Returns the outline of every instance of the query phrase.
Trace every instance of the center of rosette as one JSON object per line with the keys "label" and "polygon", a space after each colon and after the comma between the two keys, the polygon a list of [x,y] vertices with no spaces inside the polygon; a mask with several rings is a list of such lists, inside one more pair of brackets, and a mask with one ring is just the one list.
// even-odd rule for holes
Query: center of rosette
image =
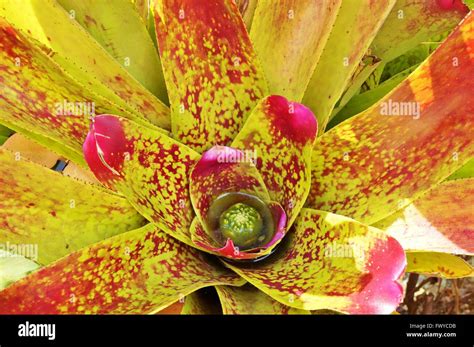
{"label": "center of rosette", "polygon": [[208,223],[213,232],[213,236],[216,241],[222,245],[229,239],[233,240],[233,244],[241,250],[247,250],[263,246],[271,240],[275,232],[275,224],[272,213],[265,202],[254,196],[243,193],[225,193],[217,198],[210,207],[208,215]]}
{"label": "center of rosette", "polygon": [[257,209],[242,203],[238,203],[233,205],[229,208],[221,215],[219,223],[221,233],[224,237],[232,239],[235,245],[240,248],[246,248],[259,242],[265,241],[265,234],[262,233],[263,227],[263,220]]}

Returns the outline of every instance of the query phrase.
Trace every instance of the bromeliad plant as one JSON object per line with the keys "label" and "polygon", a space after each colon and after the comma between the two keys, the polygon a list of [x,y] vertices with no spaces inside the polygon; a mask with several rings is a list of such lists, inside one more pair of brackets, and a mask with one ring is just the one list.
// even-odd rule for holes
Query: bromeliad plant
{"label": "bromeliad plant", "polygon": [[[44,0],[0,1],[0,122],[16,132],[1,149],[0,242],[16,245],[38,245],[38,257],[33,259],[43,267],[0,291],[0,313],[156,313],[184,298],[184,313],[215,312],[197,290],[215,286],[223,313],[306,313],[323,308],[346,313],[392,313],[404,298],[400,279],[408,264],[408,270],[449,277],[472,276],[472,267],[452,254],[473,255],[473,213],[474,179],[470,178],[474,148],[472,133],[474,122],[474,19],[462,1],[360,0],[255,0],[236,2],[228,0],[172,0],[140,1]],[[380,78],[383,66],[422,42],[452,30],[440,47],[389,94]],[[363,112],[353,117],[346,109],[353,97],[365,98],[363,84],[372,101]],[[38,165],[51,156],[64,158],[68,164],[62,173]],[[343,109],[346,120],[327,131],[328,123]],[[31,140],[54,151],[36,150]],[[445,180],[454,173],[457,180]]]}

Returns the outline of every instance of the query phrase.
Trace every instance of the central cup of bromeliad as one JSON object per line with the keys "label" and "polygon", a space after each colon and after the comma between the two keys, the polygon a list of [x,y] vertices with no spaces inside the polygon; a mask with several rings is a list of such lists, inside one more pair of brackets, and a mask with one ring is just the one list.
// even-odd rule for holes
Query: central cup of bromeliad
{"label": "central cup of bromeliad", "polygon": [[262,232],[263,226],[263,220],[257,209],[243,203],[237,203],[228,208],[221,216],[219,221],[220,231],[224,237],[232,239],[235,245],[241,249],[249,247],[265,240],[265,236]]}
{"label": "central cup of bromeliad", "polygon": [[275,224],[271,210],[264,201],[259,198],[249,194],[243,193],[225,193],[214,200],[209,209],[207,222],[212,231],[214,240],[222,246],[226,243],[228,239],[231,239],[236,247],[243,251],[257,248],[265,246],[273,238],[275,231]]}

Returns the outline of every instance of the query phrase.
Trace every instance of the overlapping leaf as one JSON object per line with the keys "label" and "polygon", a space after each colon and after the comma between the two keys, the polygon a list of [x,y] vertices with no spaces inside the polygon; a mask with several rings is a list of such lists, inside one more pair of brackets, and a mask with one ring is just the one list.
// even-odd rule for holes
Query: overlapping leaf
{"label": "overlapping leaf", "polygon": [[370,90],[355,96],[345,104],[341,101],[341,105],[344,104],[344,106],[336,111],[338,112],[333,114],[334,116],[329,123],[327,128],[330,129],[343,121],[353,116],[366,110],[386,95],[405,80],[417,67],[416,65],[400,72],[389,79],[380,84],[376,87]]}
{"label": "overlapping leaf", "polygon": [[[379,61],[374,65],[367,65],[363,68],[362,73],[357,73],[352,79],[350,83],[350,87],[339,102],[339,110],[345,105],[367,78],[369,74],[377,70],[374,75],[378,80],[386,63],[407,52],[416,45],[424,43],[433,37],[444,33],[453,29],[468,12],[468,8],[460,0],[452,1],[448,0],[446,5],[443,1],[433,0],[423,0],[419,1],[407,0],[398,0],[393,7],[373,41],[367,53]],[[337,110],[334,110],[331,119],[335,115]],[[354,111],[351,115],[358,113]]]}
{"label": "overlapping leaf", "polygon": [[165,308],[191,292],[207,286],[218,285],[242,285],[243,281],[235,275],[205,259],[200,252],[175,240],[151,225],[125,233],[76,252],[24,278],[0,292],[0,314],[22,314],[97,313],[155,313]]}
{"label": "overlapping leaf", "polygon": [[385,230],[395,237],[406,250],[440,252],[470,255],[474,255],[474,178],[470,178],[444,182],[400,211],[379,222],[375,226]]}
{"label": "overlapping leaf", "polygon": [[372,54],[387,62],[403,54],[420,43],[454,28],[469,11],[468,7],[464,5],[462,0],[423,0],[419,1],[407,0],[397,0],[394,6],[374,40],[370,48]]}
{"label": "overlapping leaf", "polygon": [[180,300],[172,304],[164,309],[157,312],[156,314],[159,315],[176,315],[180,314],[184,306],[184,303]]}
{"label": "overlapping leaf", "polygon": [[448,180],[452,180],[466,178],[474,178],[474,158],[470,160],[467,163],[459,169],[450,176],[449,175]]}
{"label": "overlapping leaf", "polygon": [[329,309],[351,313],[390,313],[397,307],[402,297],[403,291],[397,281],[403,272],[406,265],[406,259],[402,248],[395,240],[379,230],[365,226],[345,217],[315,210],[303,209],[295,224],[293,231],[285,237],[286,244],[283,249],[264,261],[256,264],[241,264],[237,265],[226,263],[226,265],[269,296],[285,305],[306,310]]}
{"label": "overlapping leaf", "polygon": [[29,273],[37,269],[39,265],[33,261],[21,256],[17,254],[11,253],[1,250],[0,253],[0,290],[1,290],[13,283],[24,277]]}
{"label": "overlapping leaf", "polygon": [[2,125],[0,125],[0,136],[6,137],[8,138],[13,132],[13,131]]}
{"label": "overlapping leaf", "polygon": [[204,288],[204,289],[196,291],[190,294],[184,298],[184,305],[182,309],[181,314],[186,315],[222,315],[222,309],[214,289],[208,288]]}
{"label": "overlapping leaf", "polygon": [[[0,8],[0,17],[7,18],[8,22],[13,25],[15,31],[22,30],[25,35],[35,40],[35,45],[46,51],[57,64],[82,85],[83,89],[93,90],[95,94],[99,95],[115,105],[122,110],[121,115],[133,119],[151,122],[160,127],[170,129],[169,109],[127,72],[123,66],[115,61],[74,19],[75,12],[67,13],[55,0],[27,0],[23,1],[5,0]],[[70,102],[87,101],[87,99],[74,95],[66,100]],[[48,68],[46,75],[54,75],[55,68]],[[16,57],[21,58],[20,54],[9,58],[15,62]],[[51,81],[51,87],[58,83]],[[67,85],[63,80],[62,85]],[[24,63],[29,62],[26,58]]]}
{"label": "overlapping leaf", "polygon": [[[114,112],[128,114],[123,110],[95,94],[74,80],[43,52],[32,43],[26,39],[24,35],[12,27],[0,17],[0,45],[2,49],[0,56],[0,69],[3,73],[0,77],[0,121],[14,130],[23,129],[38,136],[37,140],[61,154],[75,153],[72,158],[81,161],[81,146],[87,132],[90,115],[96,112]],[[41,141],[44,137],[48,141]]]}
{"label": "overlapping leaf", "polygon": [[48,168],[53,168],[59,159],[58,155],[50,151],[44,147],[29,139],[20,133],[16,133],[11,136],[8,139],[2,146],[1,148],[6,149],[13,153],[16,160],[28,160],[44,166]]}
{"label": "overlapping leaf", "polygon": [[0,192],[0,243],[9,244],[12,250],[21,250],[23,246],[29,251],[35,251],[29,257],[42,264],[51,262],[69,253],[91,244],[120,233],[142,226],[145,221],[124,198],[109,193],[102,189],[63,176],[59,173],[30,162],[23,158],[19,152],[14,153],[0,148],[0,184],[2,188]]}
{"label": "overlapping leaf", "polygon": [[[344,94],[340,98],[331,113],[329,120],[333,120],[334,116],[338,114],[341,109],[346,106],[349,101],[360,92],[362,86],[371,76],[378,67],[381,66],[381,62],[379,58],[375,56],[366,54],[366,56],[360,61],[359,65],[356,70],[353,74],[350,80],[347,85]],[[330,125],[329,122],[327,129]]]}
{"label": "overlapping leaf", "polygon": [[106,185],[123,193],[131,204],[145,217],[167,232],[183,242],[190,244],[189,227],[194,216],[189,196],[188,177],[191,168],[200,156],[191,149],[156,130],[150,129],[123,118],[110,115],[102,115],[94,118],[92,127],[84,144],[84,154],[88,165],[99,181]]}
{"label": "overlapping leaf", "polygon": [[427,61],[396,89],[371,108],[332,129],[321,137],[313,149],[312,176],[312,186],[307,206],[342,214],[370,224],[387,217],[395,210],[403,208],[433,186],[447,177],[474,156],[474,142],[471,134],[474,123],[474,79],[474,56],[472,52],[474,47],[474,16],[469,15],[456,30]]}
{"label": "overlapping leaf", "polygon": [[256,162],[257,168],[262,176],[271,198],[283,207],[288,218],[288,228],[290,227],[304,203],[309,192],[311,177],[311,156],[313,144],[317,133],[317,123],[311,111],[303,105],[289,101],[283,97],[277,96],[270,96],[261,101],[251,114],[248,120],[231,145],[240,149]]}
{"label": "overlapping leaf", "polygon": [[396,0],[369,1],[361,0],[342,1],[339,12],[326,45],[308,85],[302,102],[311,109],[318,119],[320,133],[323,133],[335,104],[341,96],[364,55]]}
{"label": "overlapping leaf", "polygon": [[172,110],[172,130],[175,138],[199,151],[207,150],[213,145],[227,145],[236,134],[259,99],[266,94],[266,86],[243,21],[234,2],[230,0],[212,0],[208,1],[192,0],[158,0],[155,8],[157,37]]}
{"label": "overlapping leaf", "polygon": [[262,64],[269,86],[269,90],[271,94],[283,95],[292,100],[301,101],[306,87],[324,48],[342,1],[338,0],[258,0],[250,34],[253,44]]}
{"label": "overlapping leaf", "polygon": [[250,32],[251,25],[252,25],[255,12],[257,6],[258,0],[236,0],[235,3],[237,4],[242,17],[245,24],[248,32]]}
{"label": "overlapping leaf", "polygon": [[218,293],[224,314],[239,314],[241,315],[256,314],[310,314],[310,312],[305,310],[297,309],[284,305],[270,297],[258,289],[250,285],[240,287],[220,286],[216,286],[217,293]]}
{"label": "overlapping leaf", "polygon": [[[168,98],[160,61],[155,47],[149,35],[145,24],[140,17],[134,6],[130,0],[114,0],[112,7],[109,2],[89,0],[60,0],[58,1],[91,36],[98,41],[105,50],[134,77],[157,97],[166,102]],[[144,5],[148,4],[147,0]],[[147,6],[143,7],[148,10]]]}
{"label": "overlapping leaf", "polygon": [[131,0],[131,2],[134,6],[137,12],[144,23],[147,23],[150,13],[150,9],[149,5],[150,1],[148,0]]}
{"label": "overlapping leaf", "polygon": [[[0,121],[3,125],[7,125],[12,130],[23,135],[27,139],[41,145],[57,155],[58,157],[62,157],[72,161],[81,167],[83,167],[86,165],[82,153],[76,149],[72,149],[63,145],[59,140],[54,140],[50,138],[30,131],[13,123],[6,121],[2,117],[0,112]],[[26,118],[29,117],[25,114],[22,115]],[[6,137],[4,142],[8,141]]]}
{"label": "overlapping leaf", "polygon": [[435,276],[452,279],[457,278],[470,277],[474,276],[474,270],[471,265],[461,258],[450,254],[431,252],[407,252],[407,272],[421,273],[427,276]]}

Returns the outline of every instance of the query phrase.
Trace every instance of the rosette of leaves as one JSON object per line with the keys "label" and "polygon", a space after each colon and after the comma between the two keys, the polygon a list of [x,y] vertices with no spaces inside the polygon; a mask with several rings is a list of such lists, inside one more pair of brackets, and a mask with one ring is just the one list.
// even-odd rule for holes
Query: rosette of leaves
{"label": "rosette of leaves", "polygon": [[[86,0],[0,1],[0,120],[4,144],[0,151],[0,240],[12,254],[23,245],[38,246],[37,269],[0,290],[0,313],[157,313],[173,306],[176,313],[310,313],[320,309],[349,313],[392,313],[403,299],[403,288],[399,281],[405,270],[448,277],[472,276],[472,267],[455,255],[473,255],[473,183],[472,173],[474,109],[474,18],[462,1],[360,0],[252,0],[248,1],[214,0],[98,1]],[[371,107],[337,121],[337,113],[352,99],[385,83],[380,78],[388,62],[449,31],[448,35],[432,54],[372,98]],[[215,287],[218,301],[205,300],[200,289]]]}

